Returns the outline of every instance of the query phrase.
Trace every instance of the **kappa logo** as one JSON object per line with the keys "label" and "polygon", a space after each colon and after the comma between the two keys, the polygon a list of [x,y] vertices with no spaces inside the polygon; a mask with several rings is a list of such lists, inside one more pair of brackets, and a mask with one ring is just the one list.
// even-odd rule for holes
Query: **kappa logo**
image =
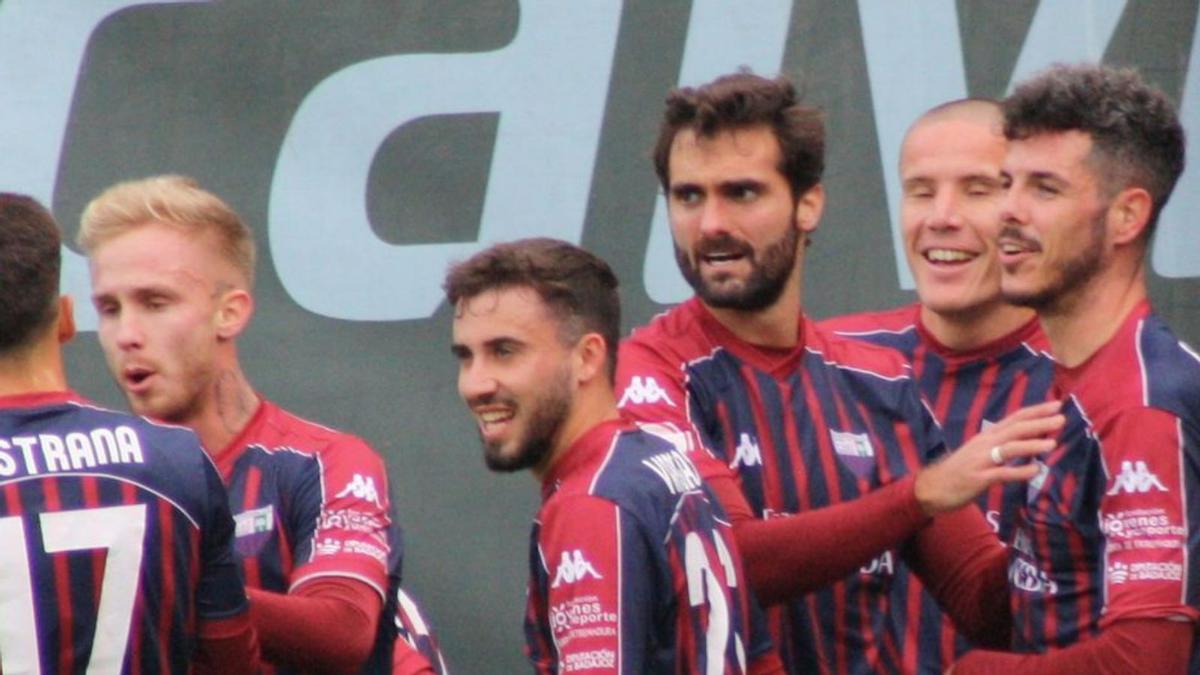
{"label": "kappa logo", "polygon": [[365,477],[360,474],[355,473],[349,483],[337,494],[335,498],[343,498],[350,495],[356,498],[371,502],[378,507],[382,507],[374,481],[372,477]]}
{"label": "kappa logo", "polygon": [[653,377],[633,376],[630,383],[626,388],[619,402],[619,407],[624,407],[630,403],[637,405],[648,404],[663,402],[672,407],[676,406],[664,389],[659,385]]}
{"label": "kappa logo", "polygon": [[561,556],[561,560],[551,587],[556,588],[563,584],[570,584],[583,580],[589,575],[593,578],[599,580],[603,578],[585,557],[579,548],[572,551],[564,551]]}
{"label": "kappa logo", "polygon": [[1150,471],[1144,461],[1122,461],[1121,470],[1114,480],[1114,484],[1107,493],[1110,497],[1121,492],[1131,493],[1145,493],[1153,489],[1162,492],[1168,491],[1155,474]]}
{"label": "kappa logo", "polygon": [[735,450],[735,456],[733,460],[729,465],[731,469],[735,469],[740,465],[746,467],[754,466],[762,464],[762,458],[760,449],[756,439],[750,433],[741,433],[739,436],[739,442]]}

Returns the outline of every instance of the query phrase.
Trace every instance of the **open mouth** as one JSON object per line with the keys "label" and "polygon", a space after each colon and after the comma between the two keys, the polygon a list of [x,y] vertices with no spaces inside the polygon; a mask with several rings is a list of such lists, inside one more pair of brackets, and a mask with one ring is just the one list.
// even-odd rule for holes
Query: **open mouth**
{"label": "open mouth", "polygon": [[926,261],[936,265],[949,265],[966,263],[971,261],[978,257],[977,253],[970,252],[962,250],[942,248],[937,248],[924,251],[922,255]]}
{"label": "open mouth", "polygon": [[501,407],[481,407],[473,409],[481,434],[486,438],[491,438],[501,434],[515,416],[516,408],[509,406]]}
{"label": "open mouth", "polygon": [[155,373],[150,368],[142,366],[132,366],[126,368],[123,374],[125,382],[130,386],[136,388],[140,387]]}

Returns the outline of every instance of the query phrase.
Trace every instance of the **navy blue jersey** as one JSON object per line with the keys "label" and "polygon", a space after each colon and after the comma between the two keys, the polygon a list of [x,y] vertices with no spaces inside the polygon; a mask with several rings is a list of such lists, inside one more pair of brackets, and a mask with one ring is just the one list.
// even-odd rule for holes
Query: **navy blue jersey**
{"label": "navy blue jersey", "polygon": [[[909,473],[943,451],[942,438],[934,418],[922,402],[906,361],[896,352],[830,334],[802,319],[800,344],[791,350],[765,349],[744,342],[723,327],[695,298],[639,329],[622,345],[616,380],[623,410],[637,419],[694,425],[715,457],[700,470],[706,475],[734,471],[751,508],[762,518],[798,513],[851,500]],[[770,611],[771,628],[789,672],[835,674],[901,671],[901,648],[891,630],[890,598],[897,553],[889,550],[844,580]]]}
{"label": "navy blue jersey", "polygon": [[[1054,375],[1054,362],[1046,353],[1048,344],[1035,318],[1013,332],[974,350],[954,351],[941,344],[921,324],[919,303],[895,309],[838,317],[821,322],[823,329],[897,350],[911,363],[922,394],[940,423],[948,448],[958,448],[981,430],[1018,409],[1047,400]],[[903,645],[904,672],[940,675],[971,645],[955,631],[952,623],[902,562],[897,566],[893,595],[893,620]],[[1005,543],[1010,542],[1016,517],[1025,500],[1025,484],[999,484],[979,496],[977,501],[991,527]]]}
{"label": "navy blue jersey", "polygon": [[217,457],[217,465],[227,485],[236,524],[236,548],[248,586],[283,594],[311,580],[326,577],[345,577],[366,583],[379,593],[385,606],[375,646],[361,673],[390,673],[395,636],[396,591],[399,587],[401,554],[399,533],[390,516],[387,475],[382,459],[359,438],[295,417],[265,399],[245,429]]}
{"label": "navy blue jersey", "polygon": [[770,650],[769,637],[752,640],[748,617],[749,596],[729,523],[686,454],[695,441],[686,433],[664,427],[639,428],[620,420],[596,425],[571,445],[543,479],[543,503],[531,535],[531,567],[526,624],[528,653],[539,673],[597,672],[626,673],[746,673],[748,661]]}
{"label": "navy blue jersey", "polygon": [[[1015,650],[1023,652],[1044,652],[1089,639],[1114,622],[1126,619],[1200,620],[1200,575],[1193,561],[1200,555],[1200,357],[1175,337],[1144,301],[1125,321],[1114,337],[1079,367],[1057,369],[1055,389],[1067,398],[1067,425],[1061,434],[1059,446],[1040,461],[1041,473],[1031,481],[1010,550],[1010,584],[1013,594]],[[1200,669],[1200,642],[1193,642],[1191,673]]]}
{"label": "navy blue jersey", "polygon": [[246,611],[247,604],[232,547],[234,525],[217,471],[191,432],[91,406],[66,393],[0,398],[0,586],[0,670],[6,673],[189,673],[198,620],[223,620]]}

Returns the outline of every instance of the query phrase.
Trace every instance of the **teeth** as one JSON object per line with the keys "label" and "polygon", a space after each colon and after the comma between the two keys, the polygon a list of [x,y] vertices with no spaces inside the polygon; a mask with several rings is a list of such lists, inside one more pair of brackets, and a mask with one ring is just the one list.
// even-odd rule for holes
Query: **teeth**
{"label": "teeth", "polygon": [[963,251],[947,249],[933,249],[926,252],[925,257],[929,260],[935,262],[963,262],[968,261],[974,258],[974,254]]}
{"label": "teeth", "polygon": [[502,422],[510,419],[513,415],[511,411],[489,411],[479,413],[479,417],[484,424],[492,424]]}
{"label": "teeth", "polygon": [[1015,254],[1020,253],[1025,249],[1018,244],[1006,242],[1000,244],[1000,250],[1006,254]]}

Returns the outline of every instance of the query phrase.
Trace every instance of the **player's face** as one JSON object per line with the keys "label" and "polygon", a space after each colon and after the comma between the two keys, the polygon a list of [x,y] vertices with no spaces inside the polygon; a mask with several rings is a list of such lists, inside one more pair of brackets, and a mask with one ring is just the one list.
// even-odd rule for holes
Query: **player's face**
{"label": "player's face", "polygon": [[459,363],[458,387],[460,395],[475,417],[484,448],[486,465],[492,470],[509,472],[527,468],[544,468],[554,449],[561,428],[572,409],[574,384],[571,363],[573,348],[562,343],[558,324],[535,291],[523,286],[489,291],[460,302],[455,312],[452,350]]}
{"label": "player's face", "polygon": [[1034,135],[1027,139],[1011,142],[1004,164],[1003,177],[1009,187],[1003,206],[1001,228],[998,241],[1003,269],[1002,294],[1011,302],[1040,309],[1055,307],[1075,296],[1103,266],[1107,248],[1106,224],[1107,206],[1099,180],[1087,162],[1093,141],[1081,131]]}
{"label": "player's face", "polygon": [[906,253],[922,305],[940,315],[972,314],[1003,302],[1000,292],[1000,267],[995,239],[1002,193],[999,170],[1005,155],[1005,140],[998,125],[981,119],[945,118],[921,122],[909,132],[901,151],[900,170],[902,192],[901,221]]}
{"label": "player's face", "polygon": [[90,260],[94,304],[99,314],[99,336],[110,370],[136,413],[186,425],[205,405],[204,396],[216,376],[215,351],[217,347],[218,293],[214,270],[218,262],[207,240],[188,236],[162,224],[147,224],[106,241],[93,251]]}
{"label": "player's face", "polygon": [[669,161],[670,186],[667,197],[677,261],[684,277],[704,302],[713,307],[751,311],[767,308],[778,299],[787,283],[796,283],[798,246],[802,235],[797,225],[797,205],[787,181],[780,171],[781,151],[772,130],[764,126],[720,132],[711,137],[700,137],[691,129],[681,130],[673,140]]}

